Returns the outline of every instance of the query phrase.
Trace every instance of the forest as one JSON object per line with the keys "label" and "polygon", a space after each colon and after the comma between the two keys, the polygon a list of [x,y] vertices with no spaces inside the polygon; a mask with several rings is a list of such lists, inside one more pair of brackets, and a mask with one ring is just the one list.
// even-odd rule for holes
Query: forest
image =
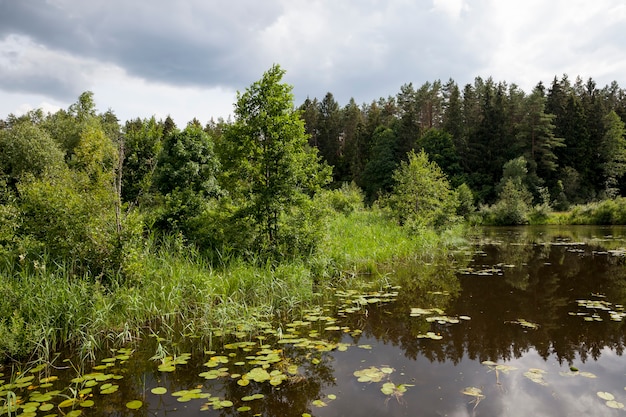
{"label": "forest", "polygon": [[[0,120],[0,351],[5,355],[43,354],[70,341],[89,351],[113,331],[124,341],[147,323],[197,321],[213,326],[217,321],[246,315],[231,305],[275,313],[303,303],[321,283],[368,271],[396,258],[433,256],[452,245],[464,224],[516,224],[556,222],[626,222],[626,207],[619,196],[626,190],[626,92],[615,83],[599,89],[593,80],[556,78],[547,89],[541,82],[528,94],[513,84],[480,78],[461,88],[453,80],[428,82],[418,88],[406,83],[396,95],[359,105],[353,100],[343,107],[330,94],[295,105],[290,86],[281,81],[285,71],[276,65],[237,97],[233,120],[211,120],[204,125],[196,118],[180,129],[171,119],[138,118],[120,123],[113,110],[98,112],[93,94],[85,91],[69,108],[46,114],[41,109]],[[603,211],[601,217],[590,218],[589,207]]]}

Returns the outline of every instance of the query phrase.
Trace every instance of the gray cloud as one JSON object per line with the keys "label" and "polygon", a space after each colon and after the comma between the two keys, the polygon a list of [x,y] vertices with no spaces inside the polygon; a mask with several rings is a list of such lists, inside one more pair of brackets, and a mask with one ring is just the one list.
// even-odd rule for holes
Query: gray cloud
{"label": "gray cloud", "polygon": [[[242,90],[276,62],[287,70],[286,81],[294,85],[295,101],[301,101],[308,96],[321,98],[329,90],[344,105],[351,96],[360,103],[395,94],[402,84],[410,82],[419,85],[427,81],[454,79],[460,84],[471,82],[477,75],[519,84],[526,90],[539,81],[548,82],[564,73],[594,77],[600,85],[626,73],[622,29],[626,19],[626,8],[617,0],[598,0],[592,3],[582,0],[556,0],[547,4],[542,0],[512,0],[505,2],[494,0],[341,0],[240,0],[227,2],[218,0],[154,1],[98,0],[40,0],[16,1],[0,0],[0,89],[12,92],[37,93],[66,101],[83,91],[98,88],[102,74],[117,73],[127,83],[145,81],[148,86],[158,85],[207,89],[219,87],[230,90]],[[107,78],[107,89],[115,83]]]}

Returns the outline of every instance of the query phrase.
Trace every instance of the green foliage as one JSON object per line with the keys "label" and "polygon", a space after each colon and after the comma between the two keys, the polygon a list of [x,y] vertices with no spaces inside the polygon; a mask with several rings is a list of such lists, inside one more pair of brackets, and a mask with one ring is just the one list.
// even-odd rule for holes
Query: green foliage
{"label": "green foliage", "polygon": [[175,131],[165,137],[158,159],[154,180],[154,185],[159,192],[165,195],[177,189],[187,189],[204,197],[215,196],[218,192],[216,177],[220,165],[215,155],[211,138],[199,127],[191,124],[182,131]]}
{"label": "green foliage", "polygon": [[401,224],[406,224],[412,227],[432,226],[439,227],[456,222],[456,211],[459,203],[456,192],[452,190],[445,175],[436,163],[429,161],[427,154],[423,151],[417,154],[412,151],[408,155],[408,162],[403,161],[398,169],[394,172],[393,177],[395,184],[391,193],[386,203],[397,220]]}
{"label": "green foliage", "polygon": [[137,119],[126,123],[124,139],[123,171],[122,180],[122,200],[125,202],[133,202],[137,204],[142,197],[145,198],[150,192],[154,171],[156,167],[158,155],[161,151],[164,127],[162,123],[157,123],[154,117],[150,119],[146,120]]}
{"label": "green foliage", "polygon": [[48,252],[52,258],[60,262],[67,260],[76,263],[76,272],[90,270],[96,274],[115,271],[118,258],[118,245],[115,212],[116,199],[111,187],[103,187],[101,183],[93,183],[86,173],[66,170],[46,178],[23,181],[18,185],[20,196],[19,206],[22,213],[22,222],[19,232],[23,241],[27,243],[26,250],[34,254]]}
{"label": "green foliage", "polygon": [[9,185],[14,187],[17,182],[25,175],[30,174],[40,178],[46,171],[55,171],[64,165],[63,153],[55,142],[44,130],[28,121],[22,121],[5,130],[0,130],[0,178],[3,173]]}
{"label": "green foliage", "polygon": [[566,224],[605,225],[621,225],[626,224],[626,198],[622,197],[605,200],[572,207],[569,212],[561,216],[560,223]]}
{"label": "green foliage", "polygon": [[498,188],[498,199],[494,205],[490,207],[482,207],[481,210],[485,223],[489,224],[504,225],[514,225],[527,224],[532,207],[532,195],[525,184],[527,179],[527,160],[523,157],[519,157],[505,163],[503,169],[503,176]]}
{"label": "green foliage", "polygon": [[161,196],[157,200],[158,205],[151,215],[153,219],[152,224],[159,230],[166,232],[182,232],[185,236],[189,237],[194,233],[197,217],[204,211],[208,198],[215,197],[220,192],[216,177],[220,166],[213,149],[213,143],[211,139],[199,126],[190,125],[182,131],[175,130],[165,137],[162,150],[159,155],[154,176],[154,186]]}
{"label": "green foliage", "polygon": [[[122,246],[119,239],[123,221],[119,211],[119,202],[115,185],[118,160],[117,145],[105,134],[100,121],[92,109],[93,105],[88,94],[71,107],[73,116],[69,119],[74,121],[74,130],[77,135],[73,140],[71,154],[67,165],[63,164],[61,154],[57,151],[58,167],[22,176],[16,185],[17,193],[14,204],[19,210],[21,218],[14,237],[13,254],[35,259],[46,253],[54,262],[63,263],[68,262],[72,273],[81,274],[90,271],[94,274],[115,274],[119,267],[121,259],[120,252]],[[57,149],[48,143],[48,148]]]}
{"label": "green foliage", "polygon": [[347,215],[353,212],[361,210],[364,208],[364,196],[362,191],[354,182],[342,184],[341,188],[337,189],[323,191],[318,195],[318,199],[322,200],[324,205],[331,207],[334,211]]}
{"label": "green foliage", "polygon": [[429,157],[429,159],[438,165],[450,180],[453,185],[460,185],[463,181],[465,175],[460,165],[460,159],[454,145],[452,136],[448,133],[442,130],[436,129],[430,129],[419,139],[419,144]]}
{"label": "green foliage", "polygon": [[527,159],[534,162],[540,175],[546,175],[555,170],[558,165],[558,160],[554,150],[565,146],[562,138],[555,137],[554,132],[555,127],[553,123],[555,115],[546,113],[545,110],[547,100],[542,89],[535,88],[530,96],[525,100],[524,107],[524,115],[523,119],[519,125],[519,131],[516,136],[522,148]]}
{"label": "green foliage", "polygon": [[67,110],[60,110],[47,118],[42,122],[42,126],[59,145],[65,154],[66,160],[70,160],[74,153],[75,148],[80,141],[81,134],[86,125],[92,124],[95,120],[99,124],[101,120],[97,117],[95,104],[92,92],[87,91],[80,95],[77,102],[73,104]]}
{"label": "green foliage", "polygon": [[[222,182],[234,209],[228,220],[233,224],[234,229],[241,228],[249,234],[252,245],[246,245],[238,250],[264,253],[268,255],[287,255],[283,251],[286,243],[293,240],[291,223],[295,219],[310,216],[310,200],[330,178],[330,170],[318,162],[317,152],[308,147],[303,121],[293,107],[292,87],[280,82],[285,72],[278,66],[274,66],[264,74],[261,80],[254,83],[243,93],[239,93],[235,110],[236,121],[227,128],[221,141],[219,154],[224,168]],[[291,255],[300,256],[295,247]]]}
{"label": "green foliage", "polygon": [[459,203],[456,214],[466,219],[475,211],[474,198],[472,191],[466,183],[462,183],[456,190],[457,195]]}
{"label": "green foliage", "polygon": [[381,126],[374,131],[372,141],[371,156],[364,168],[362,182],[362,186],[366,194],[367,203],[372,203],[376,198],[391,191],[393,184],[393,179],[392,174],[397,167],[397,163],[395,159],[395,152],[397,143],[397,139],[396,135],[392,129]]}
{"label": "green foliage", "polygon": [[505,180],[501,188],[497,202],[491,207],[487,209],[482,209],[486,224],[507,225],[516,225],[527,224],[529,221],[529,214],[531,207],[532,196],[524,186],[517,183],[511,178]]}
{"label": "green foliage", "polygon": [[602,172],[605,179],[606,187],[605,192],[608,198],[615,197],[619,191],[616,187],[619,178],[623,176],[626,172],[626,129],[624,123],[616,113],[613,111],[606,115],[603,122],[606,130],[603,139],[599,148],[600,159],[602,160],[601,165]]}

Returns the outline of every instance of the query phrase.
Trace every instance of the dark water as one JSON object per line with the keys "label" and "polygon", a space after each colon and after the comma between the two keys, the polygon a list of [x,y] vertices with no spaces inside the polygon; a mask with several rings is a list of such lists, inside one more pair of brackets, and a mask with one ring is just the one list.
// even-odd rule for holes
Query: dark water
{"label": "dark water", "polygon": [[[291,325],[280,325],[280,334],[269,328],[260,339],[241,334],[222,341],[220,337],[168,347],[168,353],[190,353],[190,359],[172,372],[158,371],[159,360],[146,360],[158,350],[154,337],[139,347],[128,360],[118,360],[101,372],[124,377],[106,381],[120,386],[116,392],[105,396],[98,391],[104,380],[85,396],[95,402],[91,408],[72,407],[85,415],[210,416],[405,416],[619,416],[626,412],[606,404],[612,394],[614,407],[626,402],[626,359],[623,354],[625,340],[626,264],[621,250],[626,247],[626,228],[559,228],[485,229],[455,262],[400,267],[387,279],[393,288],[372,288],[338,296],[324,309],[299,318]],[[255,382],[251,376],[249,385],[240,386],[241,375],[264,367],[268,374],[273,371],[279,380]],[[50,388],[31,387],[31,391],[62,390],[78,372],[70,371]],[[369,374],[373,382],[359,382],[353,373],[375,367]],[[222,376],[207,380],[200,374],[221,368]],[[138,410],[128,410],[124,404],[134,399],[144,402]],[[55,409],[48,412],[37,411],[35,415],[64,414],[73,408]],[[195,389],[205,398],[186,397],[178,391]],[[165,387],[169,392],[159,395],[151,393],[152,387]],[[417,309],[439,309],[419,316],[410,314]],[[381,388],[391,381],[397,389],[382,393]],[[437,340],[422,337],[431,331]],[[248,400],[254,394],[262,394],[264,398]],[[75,389],[84,388],[84,382],[74,383]],[[219,364],[209,358],[221,357]],[[251,342],[233,346],[232,342]]]}

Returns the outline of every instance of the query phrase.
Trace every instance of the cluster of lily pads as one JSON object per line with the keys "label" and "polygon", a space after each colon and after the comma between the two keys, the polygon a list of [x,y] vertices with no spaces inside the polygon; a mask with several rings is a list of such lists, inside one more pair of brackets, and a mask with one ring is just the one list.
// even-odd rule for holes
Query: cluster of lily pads
{"label": "cluster of lily pads", "polygon": [[[124,364],[129,358],[132,353],[131,349],[124,348],[115,351],[116,355],[103,359],[100,364],[93,367],[92,372],[79,375],[70,380],[71,386],[64,383],[62,389],[56,389],[55,385],[61,384],[57,375],[52,375],[54,368],[45,362],[23,372],[17,371],[10,382],[0,379],[0,398],[4,399],[0,408],[0,415],[6,414],[10,415],[15,414],[25,417],[35,417],[38,412],[48,413],[48,417],[56,416],[55,409],[64,416],[73,417],[81,416],[83,410],[95,406],[93,398],[116,393],[120,386],[114,382],[124,377],[109,370],[119,364]],[[126,407],[130,409],[138,409],[144,404],[138,400],[126,402]],[[0,372],[0,378],[5,376]]]}
{"label": "cluster of lily pads", "polygon": [[539,325],[536,323],[530,322],[525,319],[521,318],[518,318],[520,319],[509,321],[504,322],[506,323],[517,324],[524,328],[529,329],[535,330],[539,328]]}
{"label": "cluster of lily pads", "polygon": [[624,404],[615,400],[615,396],[612,394],[608,392],[597,392],[597,396],[602,399],[605,400],[605,405],[609,407],[609,408],[618,409],[624,409]]}
{"label": "cluster of lily pads", "polygon": [[[348,350],[353,344],[333,341],[335,332],[359,336],[362,330],[339,325],[339,318],[351,313],[366,312],[369,305],[377,305],[395,301],[398,295],[398,287],[392,287],[379,291],[338,290],[335,295],[340,301],[336,314],[332,314],[329,307],[338,303],[315,307],[303,311],[301,318],[277,327],[271,323],[259,321],[255,323],[255,335],[248,329],[239,327],[230,331],[215,332],[216,335],[236,339],[223,345],[223,353],[212,350],[204,351],[209,358],[204,364],[208,369],[198,375],[208,380],[223,378],[234,379],[239,386],[245,387],[253,383],[260,388],[264,383],[276,388],[286,382],[296,383],[306,378],[299,373],[304,361],[308,361],[313,365],[319,364],[322,360],[320,356],[324,352]],[[236,406],[232,400],[213,396],[199,388],[181,390],[171,394],[179,402],[186,402],[196,398],[206,400],[201,409],[218,409]],[[185,365],[191,356],[186,353],[175,356],[163,356],[155,355],[154,359],[160,361],[157,369],[164,373],[176,371],[179,365]],[[391,386],[387,381],[382,392],[397,396],[406,391],[406,385]],[[335,394],[330,394],[324,398],[312,401],[312,406],[323,407],[336,398]],[[264,398],[263,393],[241,396],[240,401],[245,403]],[[288,355],[284,352],[287,347],[306,351],[300,355]],[[150,391],[157,396],[168,393],[166,387],[155,387]],[[249,411],[251,407],[243,404],[237,411]],[[358,348],[371,349],[370,345],[357,345]]]}
{"label": "cluster of lily pads", "polygon": [[[436,323],[441,325],[448,324],[457,324],[462,321],[466,321],[472,319],[468,316],[463,315],[455,317],[447,316],[443,310],[439,308],[417,308],[411,308],[410,315],[412,317],[425,317],[425,320],[430,323]],[[435,340],[440,340],[443,338],[440,334],[430,331],[416,336],[420,339],[425,338]]]}
{"label": "cluster of lily pads", "polygon": [[[576,302],[578,307],[583,309],[583,311],[571,312],[568,315],[583,317],[584,320],[589,322],[596,321],[604,321],[599,312],[604,312],[609,315],[610,320],[621,322],[626,316],[626,312],[623,305],[619,304],[614,304],[603,299],[590,300],[584,299],[578,299]],[[604,296],[599,294],[593,294],[597,298],[604,298]]]}
{"label": "cluster of lily pads", "polygon": [[397,399],[403,395],[412,384],[395,384],[390,380],[390,376],[396,369],[387,366],[379,367],[371,366],[367,368],[355,371],[353,374],[357,379],[358,382],[365,382],[369,383],[376,382],[380,382],[386,379],[386,380],[381,386],[380,391],[385,395],[394,397]]}
{"label": "cluster of lily pads", "polygon": [[[531,368],[522,374],[524,377],[537,384],[544,386],[549,385],[544,378],[548,371],[538,368]],[[489,371],[495,371],[496,375],[496,380],[498,384],[500,383],[498,377],[499,372],[506,373],[518,369],[512,365],[501,364],[491,361],[483,361],[482,364],[488,367]],[[605,401],[605,405],[610,408],[619,409],[624,409],[625,407],[623,403],[616,400],[614,394],[607,392],[597,392],[597,396]],[[581,371],[572,365],[569,371],[565,372],[559,372],[559,375],[567,377],[581,377],[593,379],[598,377],[591,372]],[[485,396],[480,388],[476,387],[466,387],[461,393],[474,398],[475,407],[479,401],[485,398]]]}

